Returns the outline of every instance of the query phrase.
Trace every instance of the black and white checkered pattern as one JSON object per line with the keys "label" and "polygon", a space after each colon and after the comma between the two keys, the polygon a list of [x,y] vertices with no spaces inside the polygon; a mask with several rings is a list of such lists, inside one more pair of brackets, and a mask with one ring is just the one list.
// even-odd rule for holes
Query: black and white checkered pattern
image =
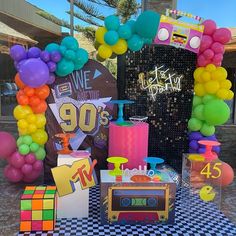
{"label": "black and white checkered pattern", "polygon": [[217,209],[211,206],[211,204],[200,201],[196,198],[195,203],[191,205],[191,211],[185,209],[185,205],[181,204],[181,202],[188,198],[184,191],[178,191],[176,198],[176,216],[174,225],[164,225],[160,224],[156,225],[126,225],[122,226],[118,225],[101,225],[100,220],[100,192],[99,187],[94,187],[90,189],[90,206],[89,217],[79,220],[75,218],[71,219],[64,219],[58,220],[54,231],[29,233],[19,233],[19,236],[40,236],[38,235],[47,236],[74,236],[72,235],[81,236],[155,236],[159,235],[164,236],[180,236],[178,235],[191,236],[193,235],[198,236],[236,236],[236,226],[232,223]]}

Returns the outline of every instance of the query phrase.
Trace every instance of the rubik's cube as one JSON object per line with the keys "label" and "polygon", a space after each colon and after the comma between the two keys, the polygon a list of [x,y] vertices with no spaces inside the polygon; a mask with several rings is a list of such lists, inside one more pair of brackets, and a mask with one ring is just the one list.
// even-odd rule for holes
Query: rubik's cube
{"label": "rubik's cube", "polygon": [[21,217],[20,224],[20,231],[43,231],[54,230],[55,223],[56,219],[56,186],[27,186],[21,198],[21,204],[20,208],[21,210],[20,219]]}

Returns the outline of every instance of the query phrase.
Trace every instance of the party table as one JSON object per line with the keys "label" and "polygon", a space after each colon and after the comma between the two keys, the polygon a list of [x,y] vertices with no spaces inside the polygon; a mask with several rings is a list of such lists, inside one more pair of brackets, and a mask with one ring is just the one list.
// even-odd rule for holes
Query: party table
{"label": "party table", "polygon": [[90,189],[90,195],[89,204],[90,208],[89,213],[89,217],[79,220],[75,218],[71,219],[63,219],[57,220],[55,231],[28,233],[19,233],[18,236],[37,236],[41,235],[46,236],[71,236],[73,235],[82,236],[153,236],[161,235],[162,236],[190,236],[194,235],[199,236],[236,236],[236,227],[223,213],[211,206],[211,205],[199,200],[198,197],[194,198],[194,203],[191,208],[191,212],[189,212],[182,206],[181,202],[188,198],[187,191],[179,190],[177,191],[176,200],[176,216],[174,225],[120,225],[100,225],[100,213],[99,208],[100,202],[100,190],[99,185]]}

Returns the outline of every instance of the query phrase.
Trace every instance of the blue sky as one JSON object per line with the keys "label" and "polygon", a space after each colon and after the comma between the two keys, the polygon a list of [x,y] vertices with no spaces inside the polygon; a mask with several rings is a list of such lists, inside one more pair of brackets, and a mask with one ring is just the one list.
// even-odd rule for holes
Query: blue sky
{"label": "blue sky", "polygon": [[[205,19],[214,19],[217,23],[218,27],[236,27],[236,0],[182,0],[178,0],[178,10],[186,11],[195,15],[199,15]],[[69,21],[69,15],[65,11],[69,10],[69,4],[67,0],[26,0],[29,2],[43,9],[59,18]],[[104,6],[103,8],[97,7],[104,15],[108,15],[113,13],[114,11],[110,10]],[[75,24],[79,24],[84,25],[82,21],[75,19]],[[79,10],[75,8],[75,12]],[[142,0],[137,0],[140,2]]]}

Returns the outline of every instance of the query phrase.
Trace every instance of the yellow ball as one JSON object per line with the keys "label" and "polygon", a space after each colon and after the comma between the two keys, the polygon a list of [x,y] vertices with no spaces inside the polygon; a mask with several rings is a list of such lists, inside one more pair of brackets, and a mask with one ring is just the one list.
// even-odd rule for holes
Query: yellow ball
{"label": "yellow ball", "polygon": [[18,128],[23,129],[27,129],[28,125],[28,122],[24,119],[22,119],[18,121],[17,124]]}
{"label": "yellow ball", "polygon": [[117,43],[116,44],[112,46],[112,50],[115,54],[120,55],[124,54],[128,49],[128,46],[126,40],[122,39],[119,39]]}
{"label": "yellow ball", "polygon": [[219,90],[220,86],[219,82],[217,81],[211,80],[204,84],[205,91],[209,94],[214,94]]}
{"label": "yellow ball", "polygon": [[28,129],[28,131],[31,135],[31,133],[35,133],[37,129],[37,126],[34,124],[29,124]]}
{"label": "yellow ball", "polygon": [[195,81],[200,82],[202,82],[201,77],[201,75],[204,71],[204,67],[200,67],[196,69],[195,70],[193,75],[195,80]]}
{"label": "yellow ball", "polygon": [[18,120],[26,118],[26,116],[33,113],[31,108],[28,106],[17,105],[14,109],[13,114],[15,118],[16,119]]}
{"label": "yellow ball", "polygon": [[200,96],[204,96],[206,94],[203,84],[197,83],[194,87],[194,89],[195,95]]}
{"label": "yellow ball", "polygon": [[234,95],[233,91],[229,90],[228,92],[228,96],[226,100],[230,100],[233,99]]}
{"label": "yellow ball", "polygon": [[48,140],[48,136],[46,132],[44,130],[40,129],[37,130],[37,131],[32,134],[32,138],[34,142],[40,145],[44,145],[47,141]]}
{"label": "yellow ball", "polygon": [[229,90],[223,89],[219,89],[216,94],[218,98],[219,97],[221,99],[226,100],[228,98]]}
{"label": "yellow ball", "polygon": [[27,115],[26,119],[28,123],[33,124],[36,122],[36,115],[34,114],[31,114]]}
{"label": "yellow ball", "polygon": [[224,81],[220,82],[220,87],[228,90],[232,87],[232,84],[230,80],[222,80]]}
{"label": "yellow ball", "polygon": [[38,128],[43,128],[46,124],[46,118],[44,114],[37,114],[36,116],[36,120],[35,124],[37,127]]}
{"label": "yellow ball", "polygon": [[108,30],[104,27],[99,27],[96,31],[95,33],[95,37],[97,41],[101,44],[104,44],[105,43],[104,38],[104,36],[107,31]]}
{"label": "yellow ball", "polygon": [[98,53],[101,58],[105,59],[109,58],[112,54],[112,50],[110,46],[103,44],[104,45],[100,45],[98,49]]}
{"label": "yellow ball", "polygon": [[222,81],[220,80],[225,80],[227,77],[227,71],[222,67],[218,67],[216,70],[211,73],[212,79],[215,80]]}
{"label": "yellow ball", "polygon": [[216,70],[216,66],[213,64],[208,64],[205,68],[206,71],[211,72],[215,71]]}
{"label": "yellow ball", "polygon": [[203,82],[207,82],[207,81],[211,80],[211,76],[210,72],[206,71],[204,71],[201,75],[201,79]]}

